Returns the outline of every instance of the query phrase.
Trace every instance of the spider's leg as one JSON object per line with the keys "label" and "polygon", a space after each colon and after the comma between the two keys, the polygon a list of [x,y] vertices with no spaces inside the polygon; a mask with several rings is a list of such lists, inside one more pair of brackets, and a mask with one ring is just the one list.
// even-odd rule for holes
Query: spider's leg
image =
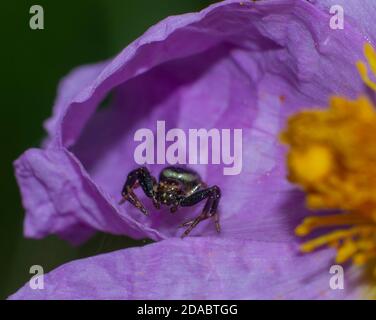
{"label": "spider's leg", "polygon": [[126,181],[122,190],[122,199],[119,204],[125,203],[123,202],[128,201],[146,215],[148,214],[145,208],[139,200],[133,190],[139,186],[141,186],[144,192],[148,197],[153,198],[153,202],[155,199],[155,195],[154,188],[156,181],[145,167],[142,167],[137,169],[130,172],[127,177]]}
{"label": "spider's leg", "polygon": [[190,226],[196,221],[200,218],[200,222],[209,218],[210,216],[208,215],[210,208],[212,204],[212,199],[208,198],[210,199],[207,199],[205,206],[202,212],[199,216],[182,223],[182,224],[179,225],[179,227],[186,227]]}
{"label": "spider's leg", "polygon": [[217,211],[214,215],[213,215],[216,228],[216,230],[219,234],[221,230],[219,220],[219,215]]}
{"label": "spider's leg", "polygon": [[120,204],[124,203],[124,202],[128,201],[134,206],[140,210],[140,211],[146,215],[148,215],[148,213],[137,196],[131,188],[127,188],[127,193],[119,203]]}
{"label": "spider's leg", "polygon": [[[216,199],[211,202],[211,209],[206,211],[204,208],[203,214],[204,213],[208,212],[207,213],[200,221],[206,220],[207,219],[211,217],[215,218],[214,219],[215,224],[217,232],[219,233],[220,231],[219,215],[217,211],[217,208],[219,203],[219,199]],[[197,219],[195,218],[183,223],[178,227],[184,227],[189,226]],[[209,202],[209,199],[206,204],[207,206]]]}
{"label": "spider's leg", "polygon": [[201,214],[197,217],[187,222],[183,223],[183,226],[188,226],[188,227],[183,234],[182,237],[183,238],[189,234],[192,230],[195,227],[202,221],[213,216],[215,221],[216,229],[219,233],[220,229],[219,222],[219,218],[217,210],[221,194],[219,187],[213,185],[213,187],[198,191],[187,197],[182,200],[180,204],[182,207],[187,206],[192,206],[205,199],[207,199],[205,206]]}
{"label": "spider's leg", "polygon": [[219,233],[221,229],[220,228],[219,218],[219,214],[217,210],[218,209],[219,201],[220,198],[217,198],[214,200],[209,212],[209,216],[214,218],[215,228],[216,226],[216,231]]}

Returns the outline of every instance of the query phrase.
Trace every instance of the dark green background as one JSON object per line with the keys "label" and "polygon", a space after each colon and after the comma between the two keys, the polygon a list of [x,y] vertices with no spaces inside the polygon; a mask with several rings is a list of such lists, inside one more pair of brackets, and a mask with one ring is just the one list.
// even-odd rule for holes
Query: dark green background
{"label": "dark green background", "polygon": [[[58,0],[30,1],[17,0],[1,2],[1,60],[2,64],[1,87],[1,144],[0,215],[0,248],[1,252],[0,269],[0,298],[3,299],[14,292],[30,278],[29,269],[31,265],[38,264],[43,266],[45,273],[65,262],[79,258],[130,246],[141,245],[147,241],[136,241],[122,237],[99,234],[81,247],[73,247],[55,237],[39,240],[24,239],[22,233],[23,213],[18,188],[14,179],[12,163],[25,149],[38,146],[44,134],[42,123],[50,115],[59,79],[76,66],[106,59],[116,54],[126,45],[144,32],[149,26],[170,15],[200,10],[215,1],[203,0],[90,0],[68,1]],[[29,25],[29,9],[33,4],[43,5],[45,16],[45,30],[30,30]]]}

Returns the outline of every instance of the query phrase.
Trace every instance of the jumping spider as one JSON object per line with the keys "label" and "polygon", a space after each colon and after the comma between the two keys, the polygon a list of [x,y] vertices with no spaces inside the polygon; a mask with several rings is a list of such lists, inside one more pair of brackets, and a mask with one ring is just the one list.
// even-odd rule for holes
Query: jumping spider
{"label": "jumping spider", "polygon": [[143,214],[148,215],[147,211],[134,193],[134,189],[140,186],[148,197],[152,199],[154,205],[158,210],[162,204],[170,207],[170,213],[176,212],[179,206],[184,207],[192,206],[207,198],[202,214],[180,225],[180,227],[188,227],[182,235],[182,238],[186,236],[203,220],[213,217],[217,232],[220,232],[219,216],[217,210],[221,194],[220,188],[216,186],[208,188],[197,173],[189,169],[177,167],[167,167],[162,170],[159,176],[159,182],[151,175],[147,168],[141,167],[130,172],[127,177],[126,181],[122,190],[122,199],[119,204],[122,204],[127,201],[140,210]]}

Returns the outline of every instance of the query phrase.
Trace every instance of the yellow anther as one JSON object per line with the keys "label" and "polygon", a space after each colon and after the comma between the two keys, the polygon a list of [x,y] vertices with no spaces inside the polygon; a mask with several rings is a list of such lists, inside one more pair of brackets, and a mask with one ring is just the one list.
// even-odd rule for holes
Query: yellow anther
{"label": "yellow anther", "polygon": [[319,145],[313,145],[306,149],[294,151],[291,152],[288,159],[291,167],[294,167],[294,174],[296,175],[295,179],[304,179],[308,183],[313,183],[322,179],[330,172],[332,168],[333,158],[331,151],[327,147]]}
{"label": "yellow anther", "polygon": [[[367,42],[364,46],[364,55],[371,70],[371,71],[375,77],[376,75],[376,53],[373,47],[368,43]],[[356,64],[359,73],[364,83],[373,90],[376,91],[376,82],[370,79],[368,75],[368,70],[366,64],[362,61],[358,60]]]}

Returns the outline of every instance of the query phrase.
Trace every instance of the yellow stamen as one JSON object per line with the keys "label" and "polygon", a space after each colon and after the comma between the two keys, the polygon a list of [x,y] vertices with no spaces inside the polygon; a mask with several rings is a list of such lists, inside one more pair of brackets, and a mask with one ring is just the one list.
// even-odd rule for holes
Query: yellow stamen
{"label": "yellow stamen", "polygon": [[295,233],[299,236],[305,236],[309,234],[316,229],[323,228],[321,227],[343,226],[350,225],[363,224],[368,221],[364,218],[355,214],[340,214],[336,215],[325,216],[313,217],[309,217],[304,219],[303,223],[296,228]]}
{"label": "yellow stamen", "polygon": [[300,249],[304,252],[310,252],[322,246],[331,246],[337,250],[336,263],[342,263],[351,259],[355,264],[360,264],[370,260],[376,258],[376,143],[375,135],[376,129],[376,112],[371,102],[365,96],[353,101],[349,101],[340,97],[332,97],[329,109],[314,109],[301,112],[289,119],[287,128],[281,135],[281,140],[290,146],[287,163],[290,181],[299,184],[305,191],[307,195],[307,206],[311,209],[340,209],[342,213],[331,215],[308,217],[294,230],[298,236],[305,236],[318,229],[336,226],[336,230],[323,235],[304,243]]}
{"label": "yellow stamen", "polygon": [[[368,43],[367,42],[364,46],[364,54],[368,63],[369,66],[373,74],[376,75],[376,53],[373,47]],[[376,82],[371,80],[368,75],[368,72],[366,64],[362,61],[357,61],[356,65],[361,77],[365,84],[371,88],[372,90],[376,91]]]}
{"label": "yellow stamen", "polygon": [[361,226],[360,228],[355,227],[350,229],[344,230],[334,231],[328,234],[318,237],[303,244],[301,248],[303,252],[310,252],[322,246],[327,245],[332,242],[336,240],[348,240],[348,241],[347,245],[351,239],[355,236],[361,234],[363,230],[362,230]]}
{"label": "yellow stamen", "polygon": [[[308,208],[321,210],[330,209],[340,210],[339,214],[308,217],[294,230],[298,236],[306,236],[316,230],[330,227],[335,229],[306,242],[300,247],[302,251],[308,253],[324,246],[329,246],[337,250],[336,263],[343,263],[350,260],[356,265],[372,265],[376,277],[376,124],[376,108],[368,98],[360,97],[355,100],[348,100],[342,97],[331,97],[329,109],[312,109],[300,112],[289,119],[286,130],[281,134],[281,140],[290,147],[287,157],[288,179],[292,182],[300,185],[307,195],[306,200]],[[358,61],[357,65],[361,78],[367,86],[376,91],[376,81],[370,79],[368,69],[376,80],[376,52],[368,42],[364,47],[364,53],[368,66],[362,61]]]}

